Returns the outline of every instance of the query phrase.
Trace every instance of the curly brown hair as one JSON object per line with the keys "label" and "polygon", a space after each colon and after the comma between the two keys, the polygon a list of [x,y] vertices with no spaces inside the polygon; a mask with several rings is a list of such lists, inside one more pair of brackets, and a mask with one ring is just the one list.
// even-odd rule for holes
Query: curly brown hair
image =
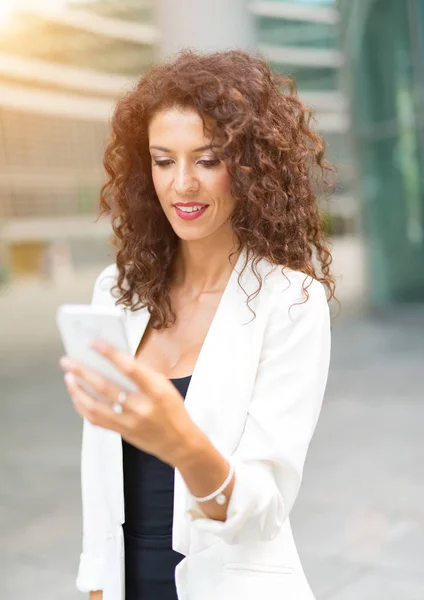
{"label": "curly brown hair", "polygon": [[[260,55],[239,50],[199,53],[186,49],[148,71],[135,86],[118,100],[112,119],[111,138],[106,148],[103,162],[108,178],[101,191],[100,215],[111,214],[118,275],[113,291],[121,294],[116,304],[123,304],[132,310],[147,306],[150,313],[152,326],[158,329],[173,326],[175,319],[170,300],[170,280],[179,240],[163,212],[153,185],[148,140],[148,124],[157,111],[173,108],[193,109],[201,116],[206,130],[205,115],[213,121],[212,141],[218,138],[222,149],[220,157],[226,164],[232,180],[231,192],[237,202],[230,221],[239,243],[238,250],[246,249],[246,260],[242,273],[251,257],[259,286],[256,296],[262,287],[262,280],[254,267],[263,258],[275,264],[305,273],[326,285],[328,302],[335,294],[335,280],[330,273],[331,255],[327,245],[324,222],[318,206],[318,196],[332,191],[334,167],[324,159],[325,146],[322,137],[312,129],[312,113],[297,96],[296,84],[292,78],[275,73]],[[319,274],[313,263],[318,263]]]}

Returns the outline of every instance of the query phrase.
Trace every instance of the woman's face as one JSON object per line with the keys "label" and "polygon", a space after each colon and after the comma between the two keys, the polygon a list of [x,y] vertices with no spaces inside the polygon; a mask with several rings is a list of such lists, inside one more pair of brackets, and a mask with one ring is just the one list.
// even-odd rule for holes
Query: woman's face
{"label": "woman's face", "polygon": [[[234,210],[236,202],[230,191],[231,179],[226,166],[219,158],[219,148],[210,148],[211,138],[204,136],[202,119],[196,111],[173,108],[156,113],[150,122],[148,130],[153,182],[160,203],[165,214],[178,237],[184,240],[198,240],[221,233],[224,227],[231,231],[230,217]],[[209,129],[211,123],[205,119]]]}

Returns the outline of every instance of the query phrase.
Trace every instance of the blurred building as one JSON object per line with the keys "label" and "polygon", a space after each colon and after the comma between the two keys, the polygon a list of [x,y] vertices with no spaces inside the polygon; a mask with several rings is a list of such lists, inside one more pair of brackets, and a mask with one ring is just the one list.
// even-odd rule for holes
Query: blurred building
{"label": "blurred building", "polygon": [[101,159],[114,98],[152,63],[156,31],[150,24],[150,8],[145,2],[90,2],[90,12],[81,5],[72,10],[59,5],[43,8],[43,2],[34,2],[32,7],[19,11],[13,2],[14,10],[0,12],[0,242],[0,263],[5,271],[17,276],[49,269],[50,259],[67,260],[76,265],[104,260],[109,223],[94,223],[94,214],[103,177]]}
{"label": "blurred building", "polygon": [[[229,36],[234,46],[257,47],[276,70],[296,76],[301,98],[315,110],[319,129],[328,141],[329,157],[339,166],[339,181],[336,194],[330,206],[332,231],[338,236],[357,235],[359,209],[352,190],[352,170],[346,138],[348,127],[347,103],[340,89],[340,69],[343,62],[339,47],[339,17],[333,1],[262,1],[234,0],[223,10],[226,0],[196,1],[196,12],[190,0],[151,2],[143,0],[101,0],[41,3],[34,0],[31,8],[0,13],[0,268],[16,276],[48,270],[56,259],[77,266],[104,260],[107,250],[108,222],[93,222],[103,176],[101,160],[113,103],[119,92],[132,84],[156,59],[181,45],[206,47],[208,39],[216,48],[228,46]],[[222,26],[222,14],[226,14],[228,27]],[[191,19],[183,19],[185,9]]]}
{"label": "blurred building", "polygon": [[362,201],[362,220],[366,246],[370,302],[374,307],[383,307],[395,304],[424,302],[424,0],[340,0],[342,40],[346,64],[344,88],[352,99],[353,137],[358,167],[357,192]]}
{"label": "blurred building", "polygon": [[[256,20],[258,48],[276,71],[295,77],[301,99],[314,110],[318,130],[324,137],[327,149],[327,158],[336,165],[338,172],[336,188],[330,204],[323,207],[329,214],[329,226],[333,237],[337,237],[338,251],[347,256],[341,260],[343,264],[361,262],[360,207],[353,189],[354,174],[350,141],[347,136],[349,129],[349,109],[346,94],[341,88],[341,72],[344,60],[340,48],[340,27],[338,7],[335,0],[273,0],[269,1],[253,1],[250,6]],[[362,269],[362,265],[355,265],[355,270]]]}

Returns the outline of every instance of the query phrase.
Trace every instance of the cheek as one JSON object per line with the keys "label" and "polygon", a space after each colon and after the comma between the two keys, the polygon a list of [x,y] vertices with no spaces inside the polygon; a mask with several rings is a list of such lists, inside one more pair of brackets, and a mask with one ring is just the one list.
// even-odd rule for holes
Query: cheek
{"label": "cheek", "polygon": [[157,170],[152,169],[152,180],[156,191],[157,191],[161,188],[161,184],[163,177],[161,177]]}
{"label": "cheek", "polygon": [[154,188],[158,199],[161,206],[165,211],[165,207],[169,194],[168,189],[169,185],[166,179],[166,175],[157,171],[159,170],[154,170],[152,174],[152,179]]}
{"label": "cheek", "polygon": [[213,185],[215,192],[218,197],[223,197],[228,198],[231,194],[231,179],[230,175],[226,172],[215,176],[213,183]]}

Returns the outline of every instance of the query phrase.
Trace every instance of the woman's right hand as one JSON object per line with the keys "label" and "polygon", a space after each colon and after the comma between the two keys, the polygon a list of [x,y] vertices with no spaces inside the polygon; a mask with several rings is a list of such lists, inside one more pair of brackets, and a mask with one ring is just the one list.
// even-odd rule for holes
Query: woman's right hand
{"label": "woman's right hand", "polygon": [[103,596],[103,592],[101,591],[92,591],[94,592],[90,592],[89,599],[90,600],[102,600]]}

